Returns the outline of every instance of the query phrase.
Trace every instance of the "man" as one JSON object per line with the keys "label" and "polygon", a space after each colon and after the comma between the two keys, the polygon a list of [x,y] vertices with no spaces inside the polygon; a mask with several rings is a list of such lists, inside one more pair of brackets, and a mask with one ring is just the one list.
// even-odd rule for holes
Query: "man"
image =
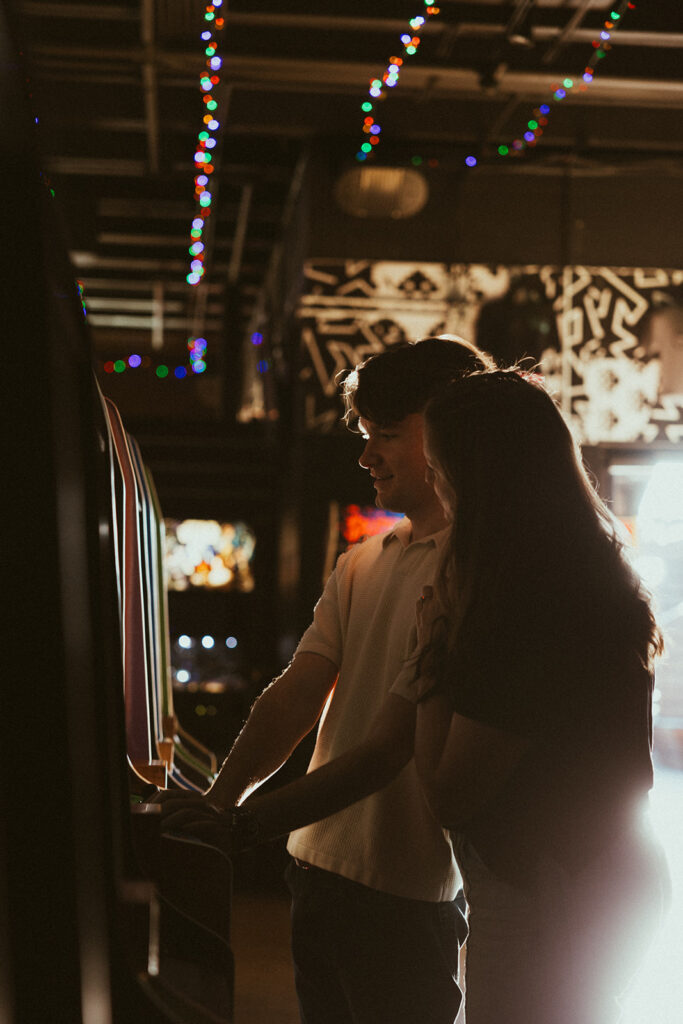
{"label": "man", "polygon": [[[413,704],[388,692],[415,645],[415,606],[425,584],[432,582],[447,529],[441,506],[425,476],[421,415],[429,399],[456,375],[494,367],[490,358],[460,339],[430,338],[388,350],[362,363],[343,383],[348,419],[357,418],[366,443],[359,461],[371,474],[379,507],[406,514],[394,529],[354,547],[340,557],[289,667],[257,699],[247,722],[205,800],[232,823],[231,833],[255,842],[303,824],[290,835],[288,881],[292,894],[292,948],[302,1024],[453,1024],[461,999],[457,983],[459,944],[467,932],[457,896],[461,884],[449,839],[427,809],[412,759],[415,717]],[[318,735],[308,774],[277,791],[241,801],[281,766],[302,739],[319,722]],[[191,812],[170,814],[169,825],[216,838],[216,828]]]}

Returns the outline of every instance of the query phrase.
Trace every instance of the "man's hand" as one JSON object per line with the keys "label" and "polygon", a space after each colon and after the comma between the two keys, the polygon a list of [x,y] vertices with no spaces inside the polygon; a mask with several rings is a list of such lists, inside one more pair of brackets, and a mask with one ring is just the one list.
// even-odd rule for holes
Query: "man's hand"
{"label": "man's hand", "polygon": [[207,795],[178,790],[161,791],[149,802],[161,804],[161,830],[163,834],[189,839],[195,838],[207,844],[218,848],[228,854],[236,852],[242,845],[240,837],[234,833],[229,812],[224,813],[212,805]]}

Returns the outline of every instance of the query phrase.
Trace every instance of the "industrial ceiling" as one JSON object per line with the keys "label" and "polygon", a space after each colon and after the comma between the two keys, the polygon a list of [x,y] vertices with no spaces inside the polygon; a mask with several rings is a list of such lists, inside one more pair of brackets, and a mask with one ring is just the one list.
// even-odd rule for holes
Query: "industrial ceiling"
{"label": "industrial ceiling", "polygon": [[[197,288],[187,284],[189,232],[195,209],[193,156],[204,110],[198,81],[207,61],[200,38],[207,4],[203,0],[25,1],[16,4],[25,41],[38,140],[65,225],[73,266],[82,286],[98,365],[136,353],[169,360],[181,358],[189,336],[219,337],[229,319],[232,332],[248,332],[310,153],[328,150],[345,155],[339,166],[355,166],[369,81],[381,74],[412,17],[421,12],[421,0],[318,0],[226,0],[219,10],[225,22],[219,38],[223,65],[216,93],[221,124],[215,156],[213,230],[206,254],[206,276]],[[420,31],[421,42],[382,109],[383,140],[375,159],[398,167],[428,157],[456,170],[471,153],[482,162],[498,159],[497,147],[515,138],[528,114],[568,75],[579,77],[613,8],[606,0],[444,0]],[[610,51],[586,91],[573,90],[555,109],[545,137],[514,166],[531,171],[573,162],[606,169],[649,164],[677,175],[683,165],[683,18],[678,0],[639,0],[624,16]]]}

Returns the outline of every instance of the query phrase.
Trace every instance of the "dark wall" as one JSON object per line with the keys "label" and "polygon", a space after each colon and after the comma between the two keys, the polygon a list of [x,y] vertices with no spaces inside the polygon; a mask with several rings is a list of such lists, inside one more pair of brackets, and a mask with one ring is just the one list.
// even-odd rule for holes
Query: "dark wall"
{"label": "dark wall", "polygon": [[454,172],[439,168],[424,170],[430,192],[427,204],[417,216],[403,220],[356,218],[342,212],[333,199],[334,180],[348,164],[320,161],[316,175],[317,185],[312,197],[311,256],[445,262],[544,263],[576,263],[671,267],[683,266],[683,176],[668,163],[640,170],[597,168],[591,172],[584,169],[540,166],[484,167]]}

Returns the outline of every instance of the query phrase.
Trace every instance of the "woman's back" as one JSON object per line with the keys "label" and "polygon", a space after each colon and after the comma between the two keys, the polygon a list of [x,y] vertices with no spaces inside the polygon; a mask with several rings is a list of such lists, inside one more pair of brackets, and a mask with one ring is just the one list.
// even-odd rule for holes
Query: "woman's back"
{"label": "woman's back", "polygon": [[455,712],[528,739],[528,746],[515,770],[487,807],[465,828],[483,859],[502,875],[518,878],[532,867],[540,854],[551,853],[573,872],[604,847],[644,801],[652,783],[650,703],[653,677],[632,638],[619,620],[620,606],[613,595],[585,594],[581,603],[565,593],[561,600],[529,601],[510,587],[508,612],[498,621],[489,620],[485,635],[468,634],[452,662],[452,675],[448,688]]}
{"label": "woman's back", "polygon": [[423,665],[436,682],[432,704],[452,713],[448,729],[439,729],[428,702],[418,717],[418,750],[424,750],[419,767],[428,796],[452,832],[470,910],[466,976],[467,1024],[604,1024],[618,1018],[615,997],[633,971],[660,912],[665,875],[657,846],[644,830],[647,794],[652,784],[651,739],[652,661],[660,639],[647,599],[627,563],[610,517],[589,483],[567,426],[547,393],[513,372],[468,377],[430,404],[426,412],[426,453],[454,522],[439,577],[443,629],[424,654]]}

